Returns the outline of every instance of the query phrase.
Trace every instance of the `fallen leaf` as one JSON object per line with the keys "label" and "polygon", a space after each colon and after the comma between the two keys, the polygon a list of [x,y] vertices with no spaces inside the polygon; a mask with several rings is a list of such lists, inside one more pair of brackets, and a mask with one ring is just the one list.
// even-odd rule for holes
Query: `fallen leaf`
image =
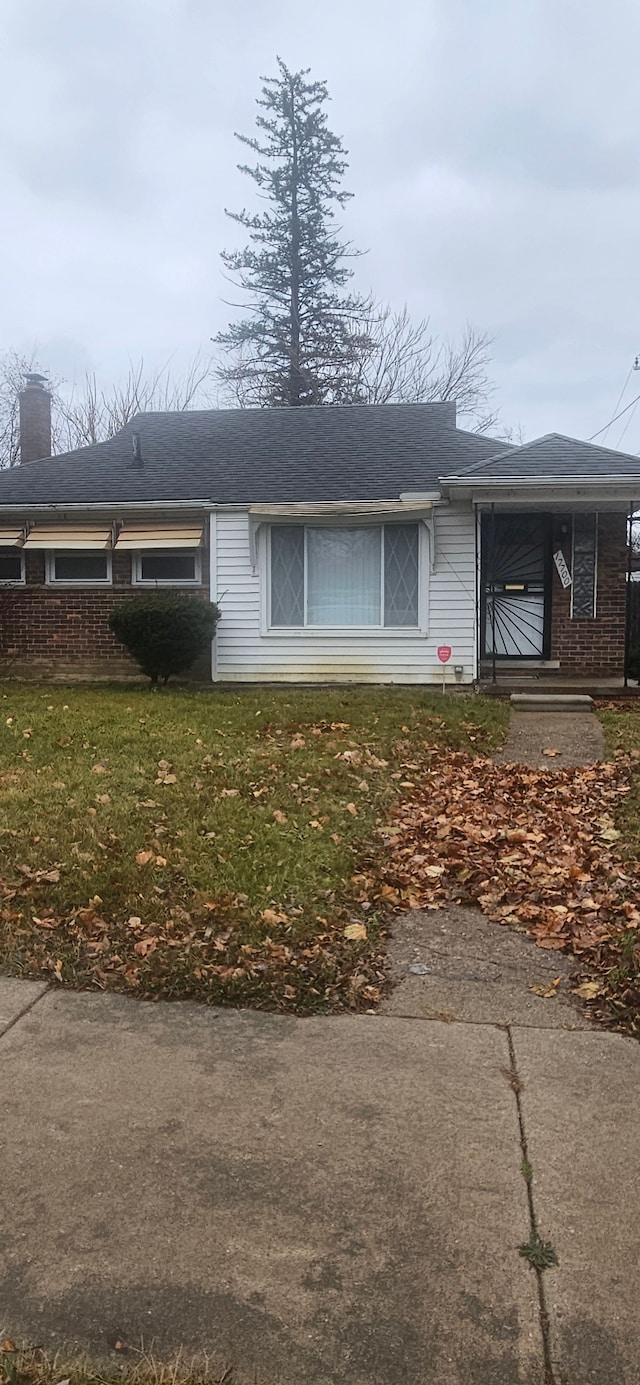
{"label": "fallen leaf", "polygon": [[261,912],[261,918],[268,924],[288,923],[289,921],[287,913],[280,912],[267,908]]}
{"label": "fallen leaf", "polygon": [[548,757],[555,757],[561,755],[562,753],[560,750],[552,748],[545,748],[542,753]]}
{"label": "fallen leaf", "polygon": [[278,823],[283,824],[288,821],[287,814],[281,810],[277,809],[273,813],[273,817]]}
{"label": "fallen leaf", "polygon": [[136,855],[135,859],[137,864],[141,866],[145,866],[151,862],[154,856],[154,852],[150,850],[140,850]]}
{"label": "fallen leaf", "polygon": [[301,735],[295,735],[292,739],[289,746],[293,749],[301,749],[305,748],[306,744],[305,738]]}
{"label": "fallen leaf", "polygon": [[367,939],[367,930],[365,925],[361,923],[350,923],[344,927],[344,936],[351,941],[360,941]]}
{"label": "fallen leaf", "polygon": [[226,788],[221,790],[221,797],[232,798],[238,797],[240,793],[239,789],[235,788]]}
{"label": "fallen leaf", "polygon": [[158,942],[157,938],[146,936],[138,940],[134,945],[133,951],[139,956],[145,957],[157,949]]}
{"label": "fallen leaf", "polygon": [[352,802],[345,804],[346,810],[353,816],[357,816],[357,810],[356,805]]}
{"label": "fallen leaf", "polygon": [[101,763],[97,763],[92,766],[92,773],[97,774],[103,774],[108,772],[107,767]]}
{"label": "fallen leaf", "polygon": [[604,993],[604,988],[598,981],[586,981],[573,990],[572,994],[577,996],[582,999],[587,1000],[591,1000]]}
{"label": "fallen leaf", "polygon": [[554,998],[557,994],[557,990],[562,978],[558,977],[548,983],[530,985],[529,990],[538,996],[544,998]]}

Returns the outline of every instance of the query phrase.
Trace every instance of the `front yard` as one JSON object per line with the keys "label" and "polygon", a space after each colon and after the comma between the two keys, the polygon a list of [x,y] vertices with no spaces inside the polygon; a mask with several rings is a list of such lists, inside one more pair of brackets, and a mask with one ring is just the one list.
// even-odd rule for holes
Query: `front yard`
{"label": "front yard", "polygon": [[384,948],[380,935],[383,912],[358,876],[359,857],[383,848],[375,829],[424,771],[434,751],[449,748],[484,754],[500,741],[509,715],[505,706],[478,698],[441,697],[420,692],[381,690],[136,691],[5,685],[0,691],[0,969],[63,984],[123,991],[141,996],[185,998],[296,1011],[367,1009],[376,1003],[385,978]]}
{"label": "front yard", "polygon": [[640,906],[640,709],[637,704],[602,710],[612,763],[563,771],[555,760],[546,772],[492,764],[485,758],[504,736],[508,706],[478,697],[442,697],[417,690],[311,690],[171,691],[5,686],[0,691],[0,970],[58,984],[122,991],[143,997],[184,998],[297,1012],[375,1008],[386,982],[385,927],[390,907],[436,907],[445,902],[477,903],[494,921],[529,933],[540,947],[571,951],[582,966],[582,993],[596,1017],[640,1033]]}

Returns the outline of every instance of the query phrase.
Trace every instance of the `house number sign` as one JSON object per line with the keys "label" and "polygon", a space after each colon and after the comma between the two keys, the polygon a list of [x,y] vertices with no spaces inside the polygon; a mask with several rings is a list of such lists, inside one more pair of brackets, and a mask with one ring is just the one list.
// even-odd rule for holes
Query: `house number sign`
{"label": "house number sign", "polygon": [[558,549],[553,556],[555,565],[562,584],[563,588],[567,588],[571,585],[572,581],[571,575],[564,557],[562,550]]}

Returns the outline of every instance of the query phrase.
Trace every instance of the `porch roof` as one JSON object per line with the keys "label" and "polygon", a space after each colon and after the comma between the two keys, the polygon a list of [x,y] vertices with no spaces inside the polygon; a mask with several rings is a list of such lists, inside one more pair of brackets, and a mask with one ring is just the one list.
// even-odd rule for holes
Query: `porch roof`
{"label": "porch roof", "polygon": [[553,433],[516,448],[496,452],[492,456],[440,478],[443,491],[470,498],[480,491],[492,492],[492,498],[498,498],[495,493],[510,489],[524,494],[528,487],[533,496],[543,490],[547,500],[551,491],[557,491],[572,505],[571,495],[583,496],[586,503],[594,500],[596,491],[612,500],[619,498],[628,501],[640,495],[640,458],[587,442]]}

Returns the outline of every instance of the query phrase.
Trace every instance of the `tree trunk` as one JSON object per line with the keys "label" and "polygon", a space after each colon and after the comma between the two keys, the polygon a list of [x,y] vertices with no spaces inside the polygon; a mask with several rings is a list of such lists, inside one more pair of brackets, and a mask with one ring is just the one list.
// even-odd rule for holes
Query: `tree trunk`
{"label": "tree trunk", "polygon": [[293,406],[301,406],[300,335],[300,288],[301,278],[300,255],[300,230],[298,208],[298,137],[293,83],[290,82],[292,154],[291,227],[291,279],[290,302],[290,359],[288,385],[288,405]]}

